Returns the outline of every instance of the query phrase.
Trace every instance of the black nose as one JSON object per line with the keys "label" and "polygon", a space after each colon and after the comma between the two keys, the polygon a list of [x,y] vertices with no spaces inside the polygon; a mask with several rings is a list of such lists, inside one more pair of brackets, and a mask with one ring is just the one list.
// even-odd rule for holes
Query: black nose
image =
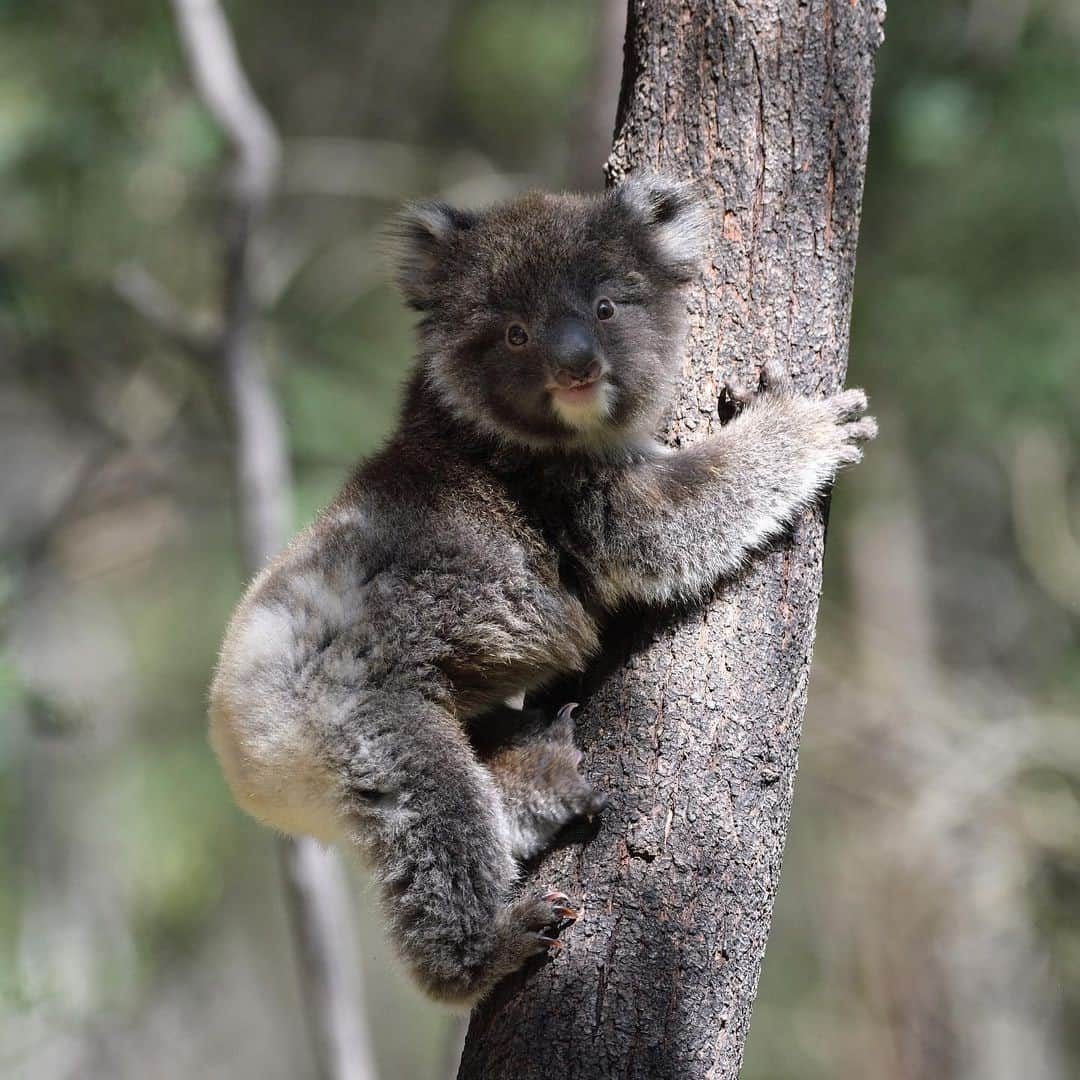
{"label": "black nose", "polygon": [[595,344],[592,334],[582,321],[575,319],[563,319],[552,326],[549,335],[549,348],[557,370],[556,379],[561,374],[571,377],[573,381],[586,381],[596,377],[600,369],[595,353]]}

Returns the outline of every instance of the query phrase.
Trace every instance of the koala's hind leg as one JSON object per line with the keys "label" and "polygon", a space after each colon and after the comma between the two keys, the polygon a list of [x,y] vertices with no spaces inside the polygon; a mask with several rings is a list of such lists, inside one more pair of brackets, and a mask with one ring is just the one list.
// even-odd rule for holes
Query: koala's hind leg
{"label": "koala's hind leg", "polygon": [[578,913],[564,894],[528,895],[511,903],[507,898],[517,875],[508,820],[491,773],[479,762],[461,726],[444,710],[422,699],[379,695],[339,731],[338,749],[352,742],[340,765],[353,837],[380,881],[384,906],[398,951],[424,990],[435,999],[469,1005],[484,995],[500,978],[520,967],[527,959],[557,946],[557,932]]}
{"label": "koala's hind leg", "polygon": [[607,796],[595,790],[579,770],[582,754],[573,741],[573,705],[566,705],[560,711],[553,722],[541,709],[518,712],[503,710],[487,718],[474,738],[481,761],[490,771],[500,791],[508,819],[511,847],[515,858],[525,860],[542,851],[562,828],[573,820],[598,814],[607,804]]}

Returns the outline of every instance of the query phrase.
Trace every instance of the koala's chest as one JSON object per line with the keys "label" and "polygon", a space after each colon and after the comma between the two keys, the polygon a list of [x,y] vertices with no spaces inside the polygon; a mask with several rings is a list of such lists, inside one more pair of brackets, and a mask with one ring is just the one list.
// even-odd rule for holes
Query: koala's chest
{"label": "koala's chest", "polygon": [[526,537],[519,532],[514,537],[492,538],[490,548],[460,583],[460,599],[455,618],[442,621],[441,636],[447,647],[439,663],[456,691],[458,709],[465,716],[547,682],[553,675],[583,670],[599,646],[598,624],[580,596],[573,573],[568,573],[558,552],[537,533]]}
{"label": "koala's chest", "polygon": [[599,482],[551,485],[539,491],[534,503],[534,515],[550,564],[563,587],[579,598],[586,599],[590,595],[593,572],[614,527],[605,484]]}

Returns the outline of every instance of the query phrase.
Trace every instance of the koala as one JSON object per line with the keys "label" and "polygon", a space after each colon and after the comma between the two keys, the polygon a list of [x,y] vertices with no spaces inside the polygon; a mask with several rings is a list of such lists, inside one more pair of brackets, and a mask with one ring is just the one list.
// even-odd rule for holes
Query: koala
{"label": "koala", "polygon": [[399,286],[419,317],[418,352],[396,429],[382,450],[360,465],[335,501],[251,585],[229,624],[211,690],[211,740],[239,806],[275,829],[348,845],[374,871],[396,950],[423,990],[439,1001],[469,1005],[531,957],[553,950],[582,908],[562,892],[513,896],[521,861],[539,854],[567,822],[602,811],[606,799],[580,773],[570,706],[551,720],[530,710],[509,724],[507,708],[560,676],[581,672],[598,650],[605,621],[623,605],[694,601],[732,573],[819,495],[877,432],[859,389],[818,399],[797,395],[782,371],[770,365],[758,393],[736,395],[743,408],[710,439],[674,452],[653,437],[679,367],[687,284],[696,277],[708,234],[704,207],[686,184],[642,175],[598,196],[532,193],[477,213],[431,202],[407,207],[393,225]]}

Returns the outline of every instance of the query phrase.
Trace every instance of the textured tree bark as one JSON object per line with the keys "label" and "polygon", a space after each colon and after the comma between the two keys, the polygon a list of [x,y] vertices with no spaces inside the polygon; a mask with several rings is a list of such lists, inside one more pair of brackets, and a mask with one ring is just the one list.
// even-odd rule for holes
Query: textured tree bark
{"label": "textured tree bark", "polygon": [[[585,918],[567,934],[564,953],[505,982],[473,1017],[459,1075],[466,1080],[567,1077],[732,1078],[738,1075],[770,923],[791,803],[821,580],[825,508],[807,513],[789,538],[721,588],[705,608],[654,628],[649,641],[604,678],[580,715],[587,774],[613,797],[596,836],[586,845],[561,848],[540,867],[534,880],[586,898]],[[609,178],[643,167],[697,179],[710,199],[712,260],[689,300],[690,335],[680,392],[666,434],[676,446],[704,438],[720,423],[726,380],[752,381],[764,361],[778,356],[805,393],[833,391],[843,382],[875,52],[882,39],[882,0],[630,0],[622,90]]]}

